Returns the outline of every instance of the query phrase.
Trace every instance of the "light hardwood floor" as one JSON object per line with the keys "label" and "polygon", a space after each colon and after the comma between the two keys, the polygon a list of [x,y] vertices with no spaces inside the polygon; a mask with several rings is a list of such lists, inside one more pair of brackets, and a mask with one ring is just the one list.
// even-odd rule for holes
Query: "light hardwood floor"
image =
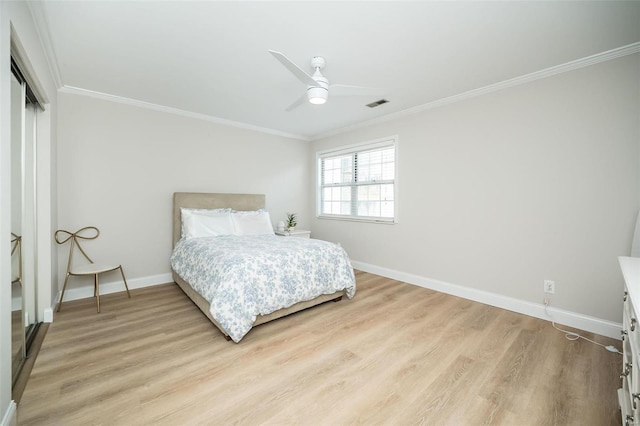
{"label": "light hardwood floor", "polygon": [[[65,303],[50,327],[18,408],[19,425],[264,424],[308,424],[545,425],[620,425],[616,394],[622,357],[583,340],[569,341],[547,322],[366,273],[357,272],[358,291],[354,299],[322,305],[253,329],[238,345],[226,340],[174,283],[134,291],[130,300],[123,294],[101,296],[101,313],[97,315],[93,299]],[[583,333],[601,343],[621,346],[615,340]]]}

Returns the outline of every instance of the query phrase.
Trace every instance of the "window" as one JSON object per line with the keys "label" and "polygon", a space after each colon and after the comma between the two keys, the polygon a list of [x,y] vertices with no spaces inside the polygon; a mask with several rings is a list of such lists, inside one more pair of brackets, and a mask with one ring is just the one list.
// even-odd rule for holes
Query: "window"
{"label": "window", "polygon": [[342,148],[335,150],[318,153],[318,216],[326,218],[349,219],[382,222],[396,222],[397,213],[396,204],[397,200],[396,177],[396,158],[397,138],[393,137],[361,145]]}

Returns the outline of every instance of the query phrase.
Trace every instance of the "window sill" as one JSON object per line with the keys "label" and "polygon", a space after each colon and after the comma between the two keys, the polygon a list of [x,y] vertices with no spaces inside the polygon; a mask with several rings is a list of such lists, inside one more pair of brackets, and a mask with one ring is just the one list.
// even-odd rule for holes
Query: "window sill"
{"label": "window sill", "polygon": [[348,216],[337,216],[317,215],[316,219],[329,220],[346,221],[359,222],[380,224],[387,225],[393,225],[398,223],[396,218],[391,219],[373,218],[363,218]]}

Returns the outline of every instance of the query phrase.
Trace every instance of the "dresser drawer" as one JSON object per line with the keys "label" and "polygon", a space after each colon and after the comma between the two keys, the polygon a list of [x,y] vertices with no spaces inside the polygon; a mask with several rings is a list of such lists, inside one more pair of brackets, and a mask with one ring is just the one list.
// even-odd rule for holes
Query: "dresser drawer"
{"label": "dresser drawer", "polygon": [[624,296],[624,303],[623,318],[627,320],[627,324],[625,327],[623,324],[623,330],[627,331],[628,335],[634,335],[634,342],[640,342],[640,328],[638,325],[638,315],[636,314],[636,310],[628,295],[627,291],[625,291]]}
{"label": "dresser drawer", "polygon": [[623,387],[618,390],[618,395],[619,403],[621,411],[622,425],[636,425],[634,413],[633,412],[631,406],[629,394],[626,388],[626,381],[623,377]]}
{"label": "dresser drawer", "polygon": [[618,395],[621,411],[622,425],[640,425],[640,325],[638,321],[640,309],[640,258],[620,257],[619,259],[625,283],[623,300],[622,319],[622,328],[621,333],[623,352],[621,377],[623,386],[618,390]]}

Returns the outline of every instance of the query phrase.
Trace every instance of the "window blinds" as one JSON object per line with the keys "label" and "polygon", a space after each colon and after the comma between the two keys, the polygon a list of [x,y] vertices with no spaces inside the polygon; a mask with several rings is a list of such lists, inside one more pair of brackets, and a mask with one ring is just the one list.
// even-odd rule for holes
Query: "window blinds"
{"label": "window blinds", "polygon": [[326,153],[319,155],[319,216],[325,216],[392,222],[395,218],[395,207],[396,143],[395,138],[372,144],[368,144]]}

